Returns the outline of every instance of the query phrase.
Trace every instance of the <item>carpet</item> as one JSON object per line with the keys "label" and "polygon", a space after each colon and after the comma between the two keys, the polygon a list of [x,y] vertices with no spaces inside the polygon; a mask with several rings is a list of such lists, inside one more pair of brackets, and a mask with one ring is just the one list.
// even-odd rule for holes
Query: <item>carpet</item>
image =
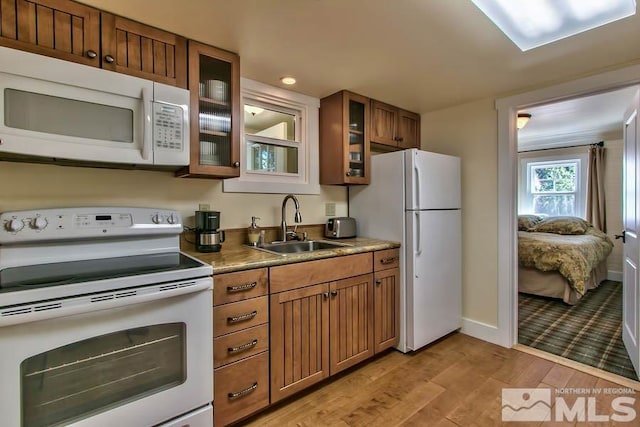
{"label": "carpet", "polygon": [[632,379],[638,380],[622,341],[622,283],[613,281],[605,281],[597,288],[590,291],[574,306],[569,306],[560,300],[519,293],[519,343]]}

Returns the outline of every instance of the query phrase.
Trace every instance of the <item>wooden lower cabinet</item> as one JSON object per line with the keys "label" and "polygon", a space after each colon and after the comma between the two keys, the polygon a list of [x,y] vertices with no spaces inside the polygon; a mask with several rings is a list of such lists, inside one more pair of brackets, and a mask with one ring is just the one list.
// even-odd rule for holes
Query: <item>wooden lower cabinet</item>
{"label": "wooden lower cabinet", "polygon": [[271,295],[270,310],[271,350],[271,399],[273,403],[299,391],[329,376],[329,283],[315,285]]}
{"label": "wooden lower cabinet", "polygon": [[393,268],[376,272],[374,278],[374,310],[375,315],[374,330],[374,350],[376,354],[384,350],[397,345],[399,338],[399,312],[400,308],[399,303],[400,296],[399,283],[399,268]]}
{"label": "wooden lower cabinet", "polygon": [[330,374],[332,375],[365,360],[374,355],[374,321],[373,274],[367,274],[337,281],[330,284],[330,313],[329,317],[330,327]]}
{"label": "wooden lower cabinet", "polygon": [[215,370],[214,381],[214,426],[224,426],[241,419],[269,405],[269,351],[259,354],[225,366]]}

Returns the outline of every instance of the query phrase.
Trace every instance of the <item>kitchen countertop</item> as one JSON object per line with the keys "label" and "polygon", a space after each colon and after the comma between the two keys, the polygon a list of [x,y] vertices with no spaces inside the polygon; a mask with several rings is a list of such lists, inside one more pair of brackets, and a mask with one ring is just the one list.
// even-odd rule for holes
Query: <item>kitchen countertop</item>
{"label": "kitchen countertop", "polygon": [[221,252],[203,253],[195,251],[193,245],[182,241],[182,251],[212,266],[214,275],[245,270],[328,258],[400,247],[400,243],[396,242],[361,237],[336,240],[336,242],[352,245],[331,249],[325,249],[309,252],[281,255],[265,252],[245,245],[223,246]]}

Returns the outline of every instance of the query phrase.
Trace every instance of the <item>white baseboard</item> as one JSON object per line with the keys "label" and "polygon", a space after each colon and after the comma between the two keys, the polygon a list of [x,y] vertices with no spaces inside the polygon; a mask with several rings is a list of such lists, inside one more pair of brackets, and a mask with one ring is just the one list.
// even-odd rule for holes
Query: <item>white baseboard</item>
{"label": "white baseboard", "polygon": [[461,332],[467,335],[498,345],[503,345],[501,336],[497,327],[467,318],[463,318]]}
{"label": "white baseboard", "polygon": [[622,272],[620,271],[614,271],[608,270],[607,275],[607,280],[616,281],[622,282],[623,276]]}

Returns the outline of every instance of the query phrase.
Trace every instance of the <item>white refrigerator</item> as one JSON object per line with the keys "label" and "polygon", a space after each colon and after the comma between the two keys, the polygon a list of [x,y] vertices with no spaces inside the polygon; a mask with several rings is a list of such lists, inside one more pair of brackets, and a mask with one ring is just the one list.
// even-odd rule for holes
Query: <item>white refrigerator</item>
{"label": "white refrigerator", "polygon": [[401,242],[400,261],[400,337],[397,349],[405,353],[416,350],[461,327],[462,281],[461,274],[461,165],[458,157],[412,149],[371,156],[371,184],[364,186],[352,186],[349,190],[349,214],[357,220],[359,236],[377,238]]}

